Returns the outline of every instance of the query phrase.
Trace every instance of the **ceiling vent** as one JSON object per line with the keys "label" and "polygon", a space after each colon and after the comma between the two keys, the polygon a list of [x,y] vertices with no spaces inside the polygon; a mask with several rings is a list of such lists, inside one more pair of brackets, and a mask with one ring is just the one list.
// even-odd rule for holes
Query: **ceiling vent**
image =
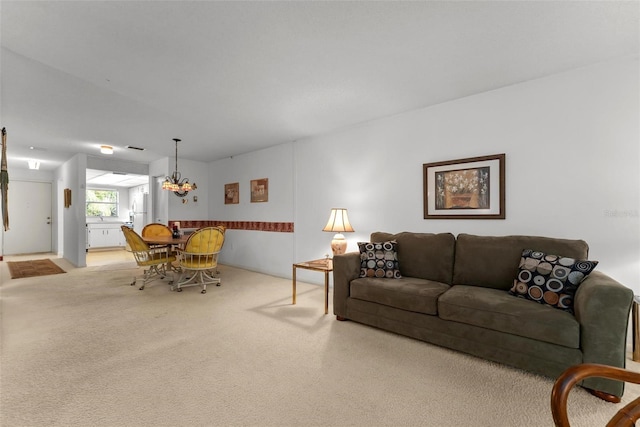
{"label": "ceiling vent", "polygon": [[128,146],[125,147],[133,150],[143,151],[146,149],[142,148],[133,146],[128,145]]}

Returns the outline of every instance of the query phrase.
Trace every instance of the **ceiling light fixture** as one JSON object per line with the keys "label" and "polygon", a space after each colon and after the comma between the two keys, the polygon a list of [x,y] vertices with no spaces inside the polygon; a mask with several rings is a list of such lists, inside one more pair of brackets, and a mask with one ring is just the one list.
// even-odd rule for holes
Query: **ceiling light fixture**
{"label": "ceiling light fixture", "polygon": [[168,175],[162,185],[162,189],[172,191],[179,197],[185,197],[189,191],[197,189],[196,183],[190,184],[187,178],[182,179],[179,171],[178,173],[178,144],[181,140],[177,138],[174,138],[175,144],[175,169],[170,178]]}
{"label": "ceiling light fixture", "polygon": [[111,146],[105,145],[101,145],[100,148],[100,152],[103,154],[113,154],[113,147]]}
{"label": "ceiling light fixture", "polygon": [[29,169],[36,170],[38,170],[40,166],[40,162],[37,160],[29,159],[28,161],[28,165]]}

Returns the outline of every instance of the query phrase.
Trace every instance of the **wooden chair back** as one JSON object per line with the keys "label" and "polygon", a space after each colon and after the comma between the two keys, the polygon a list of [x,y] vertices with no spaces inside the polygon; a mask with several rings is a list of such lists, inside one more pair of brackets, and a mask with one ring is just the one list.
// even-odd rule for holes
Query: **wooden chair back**
{"label": "wooden chair back", "polygon": [[[554,422],[556,427],[570,427],[567,410],[567,401],[570,390],[577,383],[588,377],[596,377],[605,378],[640,384],[640,373],[606,365],[585,363],[573,366],[565,370],[556,380],[553,387],[551,397],[551,406]],[[640,396],[619,410],[607,424],[606,427],[631,427],[635,426],[635,422],[640,418]],[[614,399],[606,399],[613,402],[619,402],[620,398]]]}

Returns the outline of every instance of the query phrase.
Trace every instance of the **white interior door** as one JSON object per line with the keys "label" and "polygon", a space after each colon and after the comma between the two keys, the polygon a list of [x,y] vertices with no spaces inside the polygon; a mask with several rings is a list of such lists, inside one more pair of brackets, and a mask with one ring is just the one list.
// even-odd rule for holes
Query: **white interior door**
{"label": "white interior door", "polygon": [[52,248],[52,188],[51,183],[39,182],[17,181],[12,180],[9,184],[8,200],[10,229],[4,232],[4,246],[3,254],[8,255],[51,252]]}

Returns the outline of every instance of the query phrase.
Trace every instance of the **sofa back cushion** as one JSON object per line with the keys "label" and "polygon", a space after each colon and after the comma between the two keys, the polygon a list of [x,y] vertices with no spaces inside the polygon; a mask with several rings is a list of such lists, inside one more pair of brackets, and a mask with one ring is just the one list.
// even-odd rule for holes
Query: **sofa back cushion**
{"label": "sofa back cushion", "polygon": [[382,242],[394,240],[397,242],[397,255],[400,272],[403,277],[413,277],[450,284],[452,279],[455,243],[455,236],[450,233],[421,233],[403,232],[396,234],[381,232],[373,232],[371,236],[371,242]]}
{"label": "sofa back cushion", "polygon": [[466,234],[459,234],[456,240],[453,284],[468,285],[507,290],[513,286],[513,282],[517,275],[521,256],[524,249],[530,249],[577,259],[588,259],[588,246],[586,241],[532,236],[481,236]]}

